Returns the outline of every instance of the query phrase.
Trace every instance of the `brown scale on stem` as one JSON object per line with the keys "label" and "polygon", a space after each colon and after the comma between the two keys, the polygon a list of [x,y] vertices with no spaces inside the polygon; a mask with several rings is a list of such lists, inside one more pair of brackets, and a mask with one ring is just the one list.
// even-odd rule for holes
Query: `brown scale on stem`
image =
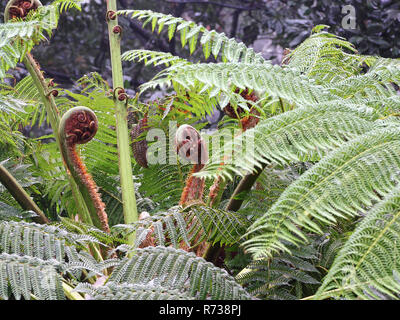
{"label": "brown scale on stem", "polygon": [[[187,207],[189,205],[199,203],[203,203],[203,196],[205,185],[205,180],[206,179],[194,176],[194,173],[199,172],[204,166],[208,159],[208,152],[205,142],[201,137],[198,131],[190,125],[182,125],[177,130],[175,139],[176,149],[181,158],[191,161],[194,165],[186,181],[179,204],[183,207]],[[188,247],[186,243],[183,240],[180,244],[180,248],[186,251],[193,251],[198,256],[202,256],[207,247],[206,243],[201,243],[193,248]],[[198,234],[193,243],[197,243],[202,234]],[[196,220],[192,220],[191,224],[196,223]],[[190,229],[191,225],[189,225],[188,230]]]}
{"label": "brown scale on stem", "polygon": [[[201,137],[198,131],[190,125],[183,125],[178,128],[175,138],[176,151],[182,158],[193,163],[193,167],[186,181],[179,204],[183,207],[198,203],[203,203],[203,196],[205,184],[204,178],[200,178],[193,175],[195,173],[200,171],[204,166],[208,159],[207,148],[205,142]],[[207,247],[205,243],[201,243],[193,248],[189,247],[183,240],[180,244],[180,248],[186,251],[193,251],[198,256],[202,256]],[[152,228],[141,245],[139,246],[142,248],[148,246],[154,246],[156,242],[154,238],[154,229]],[[199,233],[193,243],[197,243],[201,236]],[[145,219],[148,215],[141,215],[139,219]],[[191,224],[196,223],[196,219],[189,223]],[[190,230],[191,225],[190,224],[186,230]]]}
{"label": "brown scale on stem", "polygon": [[91,200],[91,204],[95,209],[98,218],[103,231],[109,232],[108,218],[105,209],[105,205],[102,201],[99,193],[98,192],[98,188],[76,150],[76,145],[89,142],[96,134],[98,127],[98,123],[97,118],[93,112],[89,108],[83,107],[76,107],[69,110],[62,118],[60,124],[60,138],[62,142],[66,160],[69,169],[73,176],[75,176],[84,187]]}
{"label": "brown scale on stem", "polygon": [[[257,109],[253,107],[249,102],[248,106],[250,110],[249,115],[242,117],[245,113],[244,109],[239,106],[235,110],[233,106],[229,103],[223,110],[229,117],[236,119],[240,119],[242,130],[245,131],[256,126],[259,121],[260,114]],[[235,93],[240,93],[241,96],[246,100],[254,102],[258,101],[257,95],[253,92],[250,93],[249,89],[245,89],[240,92],[239,88],[235,89]]]}
{"label": "brown scale on stem", "polygon": [[136,161],[139,165],[145,168],[148,168],[147,156],[147,152],[148,146],[146,139],[137,140],[144,132],[148,131],[148,118],[146,113],[144,118],[140,119],[138,123],[132,127],[131,131],[132,147],[133,154]]}
{"label": "brown scale on stem", "polygon": [[184,187],[179,204],[185,206],[194,202],[202,202],[202,199],[204,190],[205,182],[204,178],[195,177],[193,174],[200,171],[204,166],[208,159],[207,148],[204,141],[196,129],[189,125],[182,125],[177,129],[175,140],[177,152],[183,159],[191,161],[194,165],[186,181],[185,189]]}

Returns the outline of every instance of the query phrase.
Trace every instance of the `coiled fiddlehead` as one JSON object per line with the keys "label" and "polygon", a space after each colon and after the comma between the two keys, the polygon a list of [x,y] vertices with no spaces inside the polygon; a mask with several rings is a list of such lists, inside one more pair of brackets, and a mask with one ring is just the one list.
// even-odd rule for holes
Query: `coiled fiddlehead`
{"label": "coiled fiddlehead", "polygon": [[59,132],[63,155],[69,170],[78,185],[95,225],[106,232],[110,231],[108,223],[108,218],[105,209],[105,205],[102,201],[96,185],[92,177],[88,172],[76,150],[76,145],[89,142],[96,134],[98,127],[98,123],[97,118],[93,111],[83,106],[79,106],[71,109],[64,114],[60,122]]}
{"label": "coiled fiddlehead", "polygon": [[[243,108],[238,106],[235,110],[230,103],[222,110],[226,113],[225,114],[232,118],[236,119],[240,119],[242,130],[243,132],[247,130],[256,126],[259,121],[260,112],[256,109],[249,103],[248,104],[250,111],[248,116],[242,117],[242,115],[244,112]],[[234,93],[239,93],[245,100],[255,102],[259,100],[257,96],[254,92],[250,92],[247,88],[241,91],[237,88]]]}
{"label": "coiled fiddlehead", "polygon": [[11,0],[13,1],[9,1],[7,5],[5,10],[4,19],[6,22],[11,19],[18,18],[24,19],[27,16],[30,11],[35,10],[42,6],[41,2],[37,0]]}
{"label": "coiled fiddlehead", "polygon": [[147,156],[147,152],[148,146],[147,142],[145,139],[138,141],[137,140],[138,137],[142,135],[145,131],[148,131],[148,127],[147,122],[148,118],[146,114],[136,125],[132,126],[131,134],[132,144],[132,149],[134,157],[137,163],[141,166],[145,168],[148,168]]}
{"label": "coiled fiddlehead", "polygon": [[204,166],[208,159],[207,146],[206,148],[205,142],[201,137],[198,131],[190,125],[181,125],[176,132],[175,140],[177,152],[181,157],[194,163],[194,166],[187,179],[185,187],[183,190],[179,204],[185,206],[191,202],[202,201],[205,183],[204,178],[193,177],[193,173],[199,172]]}

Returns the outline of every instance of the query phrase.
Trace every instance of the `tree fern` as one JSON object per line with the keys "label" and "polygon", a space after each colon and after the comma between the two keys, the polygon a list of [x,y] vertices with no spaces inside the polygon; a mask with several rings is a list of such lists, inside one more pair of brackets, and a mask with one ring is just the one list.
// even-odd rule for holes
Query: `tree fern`
{"label": "tree fern", "polygon": [[[49,260],[45,261],[35,257],[21,256],[14,254],[0,253],[0,298],[6,300],[12,297],[18,300],[22,297],[27,300],[33,299],[54,300],[61,300],[65,299],[64,293],[62,288],[61,277],[58,273],[65,271],[65,265],[55,260]],[[12,288],[10,293],[8,287]]]}
{"label": "tree fern", "polygon": [[335,298],[358,299],[399,299],[400,285],[400,271],[398,259],[400,251],[398,239],[400,232],[400,189],[397,187],[383,200],[370,210],[363,212],[367,215],[356,228],[335,259],[333,265],[314,298],[326,298],[331,297]]}
{"label": "tree fern", "polygon": [[153,235],[156,245],[165,246],[171,245],[176,248],[180,248],[180,241],[182,241],[189,247],[194,247],[205,241],[212,243],[230,244],[231,245],[237,243],[250,222],[244,217],[233,212],[229,212],[198,205],[194,205],[184,210],[178,207],[172,208],[166,212],[155,214],[145,219],[139,221],[135,226],[123,225],[115,226],[114,229],[130,232],[137,229],[137,239],[136,246],[140,246],[145,240],[148,235]]}
{"label": "tree fern", "polygon": [[108,282],[105,286],[97,287],[84,283],[80,283],[74,290],[88,295],[87,299],[92,300],[194,300],[194,297],[185,292],[182,292],[177,289],[171,289],[167,287],[155,286],[152,284],[133,284],[125,283],[119,284]]}
{"label": "tree fern", "polygon": [[[70,262],[80,262],[82,256],[79,252],[89,243],[100,243],[97,239],[89,235],[81,235],[68,232],[60,227],[52,226],[40,225],[33,223],[6,221],[0,221],[0,252],[11,254],[16,254],[30,256],[45,260],[55,260],[61,262],[69,261]],[[92,264],[95,262],[92,259]]]}
{"label": "tree fern", "polygon": [[214,265],[186,251],[163,247],[150,247],[152,248],[137,249],[135,255],[130,259],[126,258],[115,268],[108,281],[118,284],[128,283],[145,285],[150,283],[153,285],[165,287],[170,289],[179,290],[181,293],[188,294],[197,299],[248,299],[252,297],[224,270],[214,266]]}
{"label": "tree fern", "polygon": [[168,28],[168,37],[170,41],[175,34],[179,31],[182,47],[188,44],[191,55],[195,50],[199,41],[202,47],[205,58],[208,59],[212,53],[216,59],[220,53],[223,60],[234,62],[242,61],[246,63],[262,63],[265,61],[259,53],[255,53],[253,49],[246,47],[243,43],[239,43],[234,39],[230,39],[223,33],[218,33],[215,31],[209,31],[204,27],[196,24],[196,23],[172,16],[147,10],[121,10],[116,13],[120,15],[125,15],[143,22],[143,27],[150,23],[153,33],[156,29],[159,34],[165,27]]}
{"label": "tree fern", "polygon": [[[232,173],[243,175],[253,172],[256,167],[261,167],[263,163],[274,163],[283,164],[304,161],[317,161],[329,151],[337,147],[344,142],[363,133],[370,131],[376,126],[371,120],[377,117],[371,109],[355,109],[343,106],[329,107],[309,107],[296,109],[262,121],[254,128],[247,131],[243,134],[234,138],[232,143],[225,144],[223,152],[213,155],[212,161],[200,172],[195,175],[206,177],[221,175],[232,179]],[[223,167],[220,164],[225,155],[229,158]]]}
{"label": "tree fern", "polygon": [[186,61],[185,59],[175,56],[169,53],[153,51],[149,50],[131,50],[124,53],[121,58],[125,61],[138,62],[143,62],[146,66],[152,64],[155,66],[162,65],[169,66],[178,62],[183,63]]}
{"label": "tree fern", "polygon": [[250,239],[246,241],[246,248],[256,257],[269,256],[278,251],[283,250],[289,251],[284,241],[296,244],[308,239],[303,231],[320,233],[325,226],[335,223],[338,218],[347,218],[356,216],[391,192],[398,182],[397,169],[400,165],[400,160],[398,156],[399,142],[399,128],[376,130],[358,137],[332,152],[288,187],[278,200],[265,215],[256,221],[249,229]]}

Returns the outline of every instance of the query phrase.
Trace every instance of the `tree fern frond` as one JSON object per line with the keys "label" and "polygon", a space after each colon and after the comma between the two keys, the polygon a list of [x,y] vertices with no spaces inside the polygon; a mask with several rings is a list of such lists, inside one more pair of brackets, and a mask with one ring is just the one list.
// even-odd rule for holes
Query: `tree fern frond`
{"label": "tree fern frond", "polygon": [[399,128],[390,128],[373,131],[358,137],[346,143],[341,147],[332,152],[288,187],[278,200],[265,215],[256,221],[249,229],[250,239],[245,242],[247,249],[256,257],[270,256],[275,252],[282,250],[289,251],[283,240],[295,244],[301,243],[308,240],[302,228],[308,232],[321,233],[321,229],[336,222],[338,218],[347,218],[356,216],[388,194],[399,182],[400,157]]}
{"label": "tree fern frond", "polygon": [[109,282],[104,286],[97,287],[84,283],[80,283],[74,290],[78,292],[85,293],[88,295],[87,299],[92,300],[194,300],[194,297],[177,289],[171,289],[167,287],[157,286],[150,284],[136,284],[124,283],[118,284]]}
{"label": "tree fern frond", "polygon": [[168,66],[172,65],[178,62],[181,63],[185,63],[189,64],[190,62],[182,58],[175,56],[170,53],[162,52],[147,50],[131,50],[122,54],[121,58],[124,61],[139,62],[143,62],[146,66],[152,64],[155,66],[163,65]]}
{"label": "tree fern frond", "polygon": [[221,54],[223,61],[237,62],[242,61],[246,63],[262,63],[266,62],[259,53],[255,53],[253,49],[246,47],[243,43],[239,43],[234,39],[230,39],[223,33],[218,33],[214,30],[210,31],[204,27],[196,24],[196,23],[172,16],[147,10],[120,10],[116,14],[128,16],[143,22],[143,27],[150,23],[153,33],[156,29],[159,34],[166,26],[168,29],[168,37],[170,41],[175,33],[179,31],[182,47],[189,44],[189,48],[191,55],[195,50],[199,41],[202,47],[205,58],[208,59],[211,54],[216,58]]}
{"label": "tree fern frond", "polygon": [[29,219],[33,217],[36,217],[37,215],[35,212],[31,211],[25,211],[19,208],[12,206],[8,205],[8,204],[1,201],[0,202],[0,221],[19,220]]}
{"label": "tree fern frond", "polygon": [[353,45],[341,38],[326,32],[319,32],[312,35],[291,52],[284,58],[283,63],[298,70],[321,83],[328,83],[337,81],[348,77],[360,73],[361,69],[361,63],[368,58],[355,54],[356,51]]}
{"label": "tree fern frond", "polygon": [[139,187],[139,192],[148,198],[150,198],[157,204],[156,209],[161,210],[166,209],[178,203],[184,186],[187,175],[191,169],[191,165],[184,165],[177,163],[176,165],[162,164],[152,165],[150,170],[144,170],[141,177],[141,183]]}
{"label": "tree fern frond", "polygon": [[315,297],[320,299],[330,297],[352,299],[400,299],[400,266],[399,262],[400,248],[399,242],[400,232],[400,190],[398,186],[392,193],[370,210],[366,212],[366,217],[362,220],[336,257],[332,266],[324,280]]}
{"label": "tree fern frond", "polygon": [[76,81],[83,87],[82,92],[83,93],[93,91],[99,91],[104,93],[108,93],[110,89],[110,87],[106,80],[104,80],[100,74],[96,72],[92,72],[88,74],[86,74]]}
{"label": "tree fern frond", "polygon": [[[263,163],[272,163],[285,164],[293,162],[310,161],[318,160],[329,151],[339,146],[344,142],[366,132],[371,131],[374,127],[374,122],[366,120],[376,118],[375,113],[370,113],[364,109],[355,109],[342,106],[320,107],[312,107],[300,108],[260,121],[256,127],[247,131],[243,134],[234,138],[232,142],[225,145],[222,151],[213,155],[212,159],[197,176],[210,177],[222,176],[232,179],[232,172],[243,176],[254,171],[256,167],[261,167]],[[219,165],[224,160],[224,166]]]}
{"label": "tree fern frond", "polygon": [[81,235],[69,232],[57,226],[40,225],[33,223],[6,221],[0,221],[0,252],[11,254],[25,255],[35,257],[44,260],[49,260],[53,259],[60,262],[66,261],[73,262],[81,262],[80,257],[79,250],[83,249],[88,243],[100,243],[97,239],[89,235]]}
{"label": "tree fern frond", "polygon": [[81,0],[56,0],[51,3],[51,4],[53,7],[57,7],[59,12],[61,13],[69,10],[73,8],[78,10],[81,11],[81,7],[80,4]]}
{"label": "tree fern frond", "polygon": [[[65,265],[55,260],[47,260],[45,261],[35,257],[21,256],[14,254],[0,253],[0,298],[6,300],[12,297],[18,300],[22,297],[28,301],[32,298],[46,300],[61,300],[65,299],[62,287],[61,280],[59,273],[65,271]],[[12,288],[10,293],[8,287]]]}
{"label": "tree fern frond", "polygon": [[[325,87],[318,85],[312,80],[300,74],[300,72],[294,69],[284,68],[267,64],[231,63],[212,63],[186,64],[178,63],[167,68],[150,81],[141,86],[142,91],[159,86],[178,85],[188,90],[196,92],[208,93],[211,97],[221,95],[223,92],[225,99],[220,96],[220,103],[222,108],[230,101],[225,98],[234,98],[231,92],[235,88],[247,89],[252,89],[269,95],[278,96],[296,104],[303,105],[311,105],[324,102],[336,98]],[[240,95],[236,95],[236,100],[240,101]]]}
{"label": "tree fern frond", "polygon": [[319,283],[318,278],[319,271],[314,267],[314,262],[319,254],[312,244],[304,246],[297,250],[293,245],[287,244],[293,251],[292,255],[284,252],[277,255],[273,259],[265,258],[254,260],[236,276],[236,280],[247,288],[250,293],[258,297],[265,299],[296,299],[295,292],[295,285],[300,283],[304,285],[315,285]]}
{"label": "tree fern frond", "polygon": [[135,244],[138,247],[142,244],[149,232],[153,232],[152,234],[155,239],[157,245],[163,246],[167,246],[171,245],[178,249],[180,245],[180,241],[184,241],[187,246],[194,247],[204,241],[230,245],[237,243],[249,224],[245,217],[239,214],[211,208],[199,205],[193,205],[188,208],[183,210],[179,207],[172,208],[166,212],[156,214],[140,221],[135,225],[120,225],[114,226],[114,230],[124,230],[129,232],[136,231],[137,240]]}
{"label": "tree fern frond", "polygon": [[176,289],[189,294],[197,299],[207,299],[205,298],[226,300],[235,299],[250,299],[251,297],[226,271],[217,267],[201,258],[197,257],[192,253],[172,248],[162,247],[151,247],[143,249],[135,249],[135,255],[130,259],[123,259],[110,276],[109,281],[120,284],[125,283],[140,284],[145,285],[150,283],[171,289]]}
{"label": "tree fern frond", "polygon": [[347,100],[357,101],[357,99],[388,99],[397,95],[396,90],[393,84],[400,84],[400,62],[393,59],[389,59],[377,58],[368,71],[364,74],[351,76],[332,84],[331,88],[331,92]]}

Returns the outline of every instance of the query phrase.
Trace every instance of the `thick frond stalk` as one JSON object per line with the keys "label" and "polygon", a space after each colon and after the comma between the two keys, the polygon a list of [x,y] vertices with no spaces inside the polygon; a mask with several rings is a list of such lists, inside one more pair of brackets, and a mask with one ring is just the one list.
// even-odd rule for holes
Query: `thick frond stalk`
{"label": "thick frond stalk", "polygon": [[371,299],[400,299],[400,264],[399,260],[400,252],[400,188],[398,187],[382,201],[370,210],[365,212],[366,216],[356,228],[354,232],[337,255],[331,268],[314,298],[320,299],[324,298]]}
{"label": "thick frond stalk", "polygon": [[358,137],[344,144],[339,148],[332,152],[288,187],[270,209],[249,228],[248,236],[251,238],[244,243],[247,249],[255,258],[270,256],[274,253],[282,250],[289,251],[284,241],[295,244],[301,243],[308,240],[304,232],[321,233],[325,227],[336,223],[338,218],[346,218],[355,217],[379,201],[393,190],[400,181],[398,174],[400,167],[400,130],[396,128],[388,128],[373,131]]}
{"label": "thick frond stalk", "polygon": [[217,267],[201,258],[197,257],[192,253],[172,248],[160,247],[151,247],[143,249],[137,249],[134,256],[130,259],[123,259],[110,276],[109,281],[118,284],[127,283],[145,285],[150,284],[165,287],[171,290],[178,290],[183,294],[187,294],[197,299],[212,299],[227,300],[250,299],[251,297],[226,271]]}
{"label": "thick frond stalk", "polygon": [[49,220],[24,189],[19,183],[0,162],[0,183],[6,187],[10,193],[14,198],[20,205],[24,210],[30,210],[36,213],[38,215],[32,219],[39,223],[48,223]]}
{"label": "thick frond stalk", "polygon": [[[118,23],[118,17],[116,16],[117,8],[117,4],[116,0],[107,0],[107,18],[111,60],[113,84],[113,90],[115,106],[116,125],[118,152],[119,168],[124,218],[125,223],[129,224],[138,220],[138,216],[134,182],[133,183],[132,168],[130,150],[130,143],[127,118],[127,103],[128,97],[124,89],[120,42],[122,34],[122,30]],[[135,234],[132,234],[128,240],[132,245],[135,240]]]}
{"label": "thick frond stalk", "polygon": [[[232,179],[234,174],[244,175],[254,172],[257,168],[261,168],[267,163],[287,164],[292,162],[311,161],[319,160],[330,151],[338,147],[345,142],[357,136],[372,130],[375,125],[372,120],[378,116],[370,109],[358,109],[342,106],[302,107],[259,122],[257,126],[234,138],[232,142],[227,143],[221,152],[214,154],[211,160],[202,171],[196,174],[208,178],[222,177]],[[224,166],[219,165],[224,161]]]}

